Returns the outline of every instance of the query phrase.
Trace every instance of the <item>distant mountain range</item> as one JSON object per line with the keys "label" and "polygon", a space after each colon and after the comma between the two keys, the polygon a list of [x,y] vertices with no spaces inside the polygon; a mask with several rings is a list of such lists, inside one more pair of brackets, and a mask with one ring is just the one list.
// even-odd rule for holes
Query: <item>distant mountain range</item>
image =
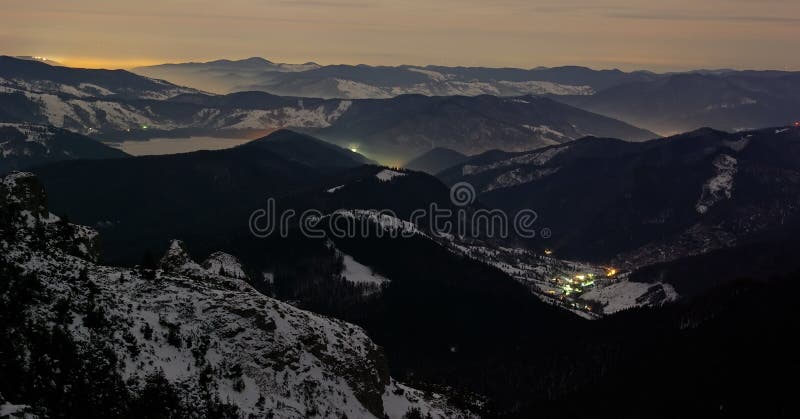
{"label": "distant mountain range", "polygon": [[728,131],[741,131],[783,125],[800,120],[800,73],[773,71],[721,71],[665,75],[654,80],[622,84],[600,91],[596,95],[581,97],[553,97],[575,106],[615,118],[664,134],[674,134],[705,127]]}
{"label": "distant mountain range", "polygon": [[[105,140],[144,139],[159,136],[185,136],[198,134],[228,136],[254,136],[282,128],[303,130],[325,140],[356,150],[378,160],[396,165],[436,147],[446,147],[463,153],[472,154],[494,149],[520,151],[565,142],[588,135],[608,136],[630,140],[641,140],[657,137],[654,133],[545,98],[534,96],[503,98],[492,96],[440,96],[407,95],[386,99],[320,99],[277,96],[262,92],[243,92],[224,95],[209,95],[129,73],[73,69],[5,57],[5,61],[13,64],[0,73],[7,75],[6,88],[0,91],[0,121],[32,123],[60,127]],[[88,90],[90,84],[109,91],[93,94]],[[14,81],[23,73],[25,82]]]}
{"label": "distant mountain range", "polygon": [[518,96],[530,94],[591,94],[596,89],[625,78],[638,79],[646,74],[630,76],[618,71],[598,72],[576,67],[563,68],[558,71],[547,69],[522,70],[514,69],[463,68],[402,66],[396,67],[357,65],[339,65],[321,66],[314,63],[298,64],[277,64],[261,58],[251,58],[237,61],[221,60],[204,63],[166,64],[132,69],[135,73],[168,80],[188,86],[204,86],[203,89],[223,93],[257,90],[285,96],[358,99],[375,98],[389,98],[405,94],[420,94],[432,96],[471,95],[481,95]]}
{"label": "distant mountain range", "polygon": [[800,118],[797,110],[800,106],[800,73],[777,71],[700,70],[681,73],[658,74],[645,71],[594,70],[582,67],[565,67],[528,69],[430,66],[421,67],[409,66],[385,67],[338,65],[322,66],[312,63],[301,65],[274,64],[259,57],[238,61],[223,60],[206,63],[172,64],[138,68],[134,72],[220,93],[249,90],[257,90],[287,96],[335,98],[387,98],[409,93],[437,96],[461,95],[474,96],[485,94],[499,96],[550,95],[558,100],[666,135],[707,127],[729,131],[744,130],[783,125]]}
{"label": "distant mountain range", "polygon": [[[259,89],[293,96],[281,96],[255,91],[212,95],[123,71],[85,70],[46,65],[40,62],[4,57],[0,72],[0,120],[51,125],[106,139],[130,139],[182,135],[252,136],[280,128],[302,129],[320,138],[358,150],[378,160],[397,165],[434,148],[443,147],[470,155],[493,149],[522,151],[592,135],[630,140],[657,138],[655,133],[619,123],[624,120],[662,134],[684,132],[707,126],[729,132],[788,124],[800,118],[800,76],[793,72],[716,70],[661,74],[646,72],[597,71],[580,67],[540,68],[530,70],[481,68],[332,66],[275,64],[261,59],[168,65],[172,68],[192,68],[205,74],[225,73],[224,79],[237,79],[240,68],[244,78],[263,71],[275,76],[298,78],[274,81],[285,90]],[[416,90],[409,88],[420,82],[420,78],[442,80],[507,81],[511,83],[546,83],[590,87],[591,91],[513,90]],[[340,96],[345,99],[303,98],[311,94],[293,85],[330,77],[356,83],[406,87],[386,94],[347,95],[316,92],[311,96],[328,97]],[[353,97],[370,97],[383,99],[346,99]]]}

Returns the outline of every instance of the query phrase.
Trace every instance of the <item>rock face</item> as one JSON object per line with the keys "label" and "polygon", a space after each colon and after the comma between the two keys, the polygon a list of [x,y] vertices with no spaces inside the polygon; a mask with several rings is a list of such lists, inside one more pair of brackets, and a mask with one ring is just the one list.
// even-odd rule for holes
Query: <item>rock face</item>
{"label": "rock face", "polygon": [[[304,311],[263,295],[242,280],[245,271],[233,256],[215,252],[202,266],[193,261],[180,241],[174,241],[154,272],[96,265],[96,232],[67,223],[46,211],[44,192],[32,174],[14,173],[0,180],[0,263],[35,281],[40,296],[23,307],[25,327],[13,328],[14,338],[21,353],[31,353],[34,344],[28,340],[29,328],[52,327],[76,343],[78,359],[101,359],[119,379],[128,400],[139,400],[154,376],[163,377],[179,398],[182,411],[204,418],[212,412],[211,399],[242,416],[311,417],[401,417],[411,408],[437,416],[461,415],[438,402],[428,404],[418,391],[401,391],[399,385],[391,380],[383,353],[359,327]],[[12,393],[3,385],[3,397],[15,404],[30,404],[33,411],[44,413],[59,407],[29,398],[22,388]],[[19,382],[28,382],[51,381],[48,375],[63,367],[52,365],[53,370],[31,369],[23,363],[17,370]],[[100,344],[104,352],[91,351]],[[391,410],[401,405],[404,411]]]}

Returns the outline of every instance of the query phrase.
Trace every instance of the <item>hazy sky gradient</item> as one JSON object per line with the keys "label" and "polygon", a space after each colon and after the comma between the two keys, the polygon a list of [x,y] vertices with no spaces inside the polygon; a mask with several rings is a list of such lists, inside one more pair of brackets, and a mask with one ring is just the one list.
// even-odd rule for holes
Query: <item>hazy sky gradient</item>
{"label": "hazy sky gradient", "polygon": [[147,64],[261,56],[274,61],[388,65],[419,64],[529,67],[574,64],[598,68],[649,69],[660,71],[706,68],[800,69],[800,0],[334,0],[0,0],[0,54],[47,56],[74,66],[123,68]]}

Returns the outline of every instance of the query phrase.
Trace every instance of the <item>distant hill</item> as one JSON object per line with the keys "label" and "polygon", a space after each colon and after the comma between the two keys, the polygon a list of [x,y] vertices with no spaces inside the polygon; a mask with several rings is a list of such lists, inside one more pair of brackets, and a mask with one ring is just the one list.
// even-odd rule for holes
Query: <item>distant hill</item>
{"label": "distant hill", "polygon": [[445,169],[462,163],[468,159],[468,156],[453,150],[445,148],[437,147],[407,162],[404,166],[407,169],[419,171],[435,175]]}
{"label": "distant hill", "polygon": [[400,66],[336,65],[321,66],[315,63],[295,64],[274,63],[262,58],[250,58],[243,60],[220,60],[203,63],[166,64],[136,68],[136,73],[220,93],[254,90],[287,96],[358,99],[389,98],[405,94],[422,94],[432,96],[467,95],[473,96],[485,94],[505,96],[517,96],[531,94],[590,94],[599,89],[629,81],[639,81],[652,77],[647,73],[625,73],[618,70],[593,70],[581,67],[540,68],[534,69],[449,67],[433,66]]}
{"label": "distant hill", "polygon": [[599,92],[595,95],[583,97],[558,97],[554,98],[590,111],[616,118],[664,134],[672,134],[707,127],[729,131],[736,131],[783,125],[800,119],[800,73],[784,72],[757,72],[753,71],[735,72],[723,71],[673,74],[650,80],[618,85]]}
{"label": "distant hill", "polygon": [[197,92],[196,90],[182,87],[160,80],[140,76],[124,70],[107,70],[74,68],[50,65],[37,60],[23,59],[0,55],[0,86],[5,88],[43,94],[62,95],[77,97],[108,97],[130,99],[163,99],[183,93]]}
{"label": "distant hill", "polygon": [[279,130],[265,137],[240,145],[244,149],[256,149],[270,151],[290,161],[313,167],[348,168],[368,164],[376,163],[355,152],[345,149],[310,136],[287,130]]}
{"label": "distant hill", "polygon": [[[224,95],[211,95],[124,72],[95,71],[51,66],[42,63],[6,58],[12,65],[2,69],[9,78],[0,80],[8,85],[0,93],[0,121],[50,125],[112,141],[181,136],[235,136],[248,138],[283,128],[302,131],[361,153],[384,164],[396,166],[433,148],[444,147],[466,154],[476,154],[489,150],[522,151],[566,142],[589,135],[613,137],[636,141],[657,137],[654,133],[543,97],[527,96],[504,98],[493,96],[442,96],[406,95],[384,99],[321,99],[278,96],[263,92],[241,92]],[[262,65],[257,61],[246,65]]]}
{"label": "distant hill", "polygon": [[604,117],[545,98],[530,96],[515,98],[502,98],[494,96],[476,96],[429,97],[418,95],[409,95],[385,100],[366,100],[352,101],[346,112],[328,126],[309,130],[314,135],[349,148],[357,147],[359,151],[383,161],[404,161],[436,147],[448,148],[464,154],[475,154],[494,149],[509,151],[523,151],[567,142],[590,135],[612,137],[635,141],[657,138],[656,134],[610,118]]}
{"label": "distant hill", "polygon": [[21,123],[0,123],[0,174],[13,170],[23,170],[35,166],[58,161],[78,159],[102,159],[128,157],[126,153],[84,136],[62,129],[46,126]]}

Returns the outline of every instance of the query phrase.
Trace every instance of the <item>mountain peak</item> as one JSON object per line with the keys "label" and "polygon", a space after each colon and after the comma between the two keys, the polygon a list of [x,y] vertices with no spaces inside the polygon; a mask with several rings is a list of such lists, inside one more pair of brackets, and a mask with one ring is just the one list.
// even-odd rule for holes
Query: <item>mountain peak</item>
{"label": "mountain peak", "polygon": [[242,63],[253,64],[259,64],[270,65],[274,64],[273,62],[268,60],[261,57],[252,57],[244,59],[238,61]]}
{"label": "mountain peak", "polygon": [[730,136],[731,134],[727,132],[708,127],[703,127],[698,129],[681,134],[666,138],[668,139],[691,138],[724,138]]}
{"label": "mountain peak", "polygon": [[176,274],[189,274],[205,273],[204,269],[192,259],[185,245],[182,240],[173,239],[164,255],[159,262],[159,267],[166,272]]}

